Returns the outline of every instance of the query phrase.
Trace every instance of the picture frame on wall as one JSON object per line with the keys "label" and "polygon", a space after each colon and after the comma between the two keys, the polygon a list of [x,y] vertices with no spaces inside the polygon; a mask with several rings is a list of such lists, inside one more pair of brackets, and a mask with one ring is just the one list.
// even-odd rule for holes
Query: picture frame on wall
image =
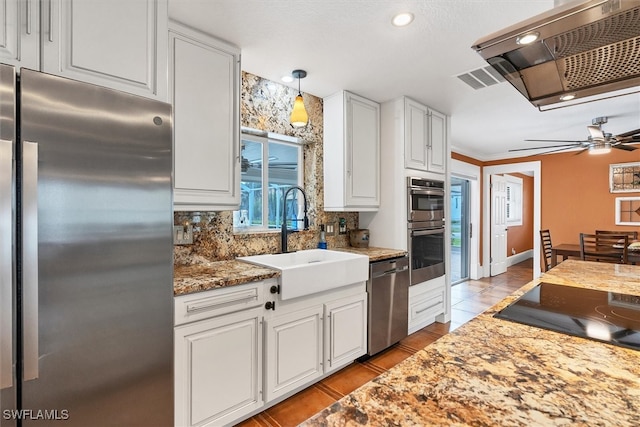
{"label": "picture frame on wall", "polygon": [[633,225],[640,226],[640,197],[617,197],[615,200],[615,225]]}
{"label": "picture frame on wall", "polygon": [[609,180],[610,193],[640,192],[640,162],[632,162],[630,163],[610,164]]}

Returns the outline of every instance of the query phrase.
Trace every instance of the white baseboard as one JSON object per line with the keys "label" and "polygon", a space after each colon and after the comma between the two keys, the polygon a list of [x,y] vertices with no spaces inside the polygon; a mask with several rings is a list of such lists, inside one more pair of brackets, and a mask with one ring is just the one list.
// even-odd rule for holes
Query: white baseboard
{"label": "white baseboard", "polygon": [[533,249],[531,249],[514,255],[507,258],[507,266],[509,267],[533,257]]}

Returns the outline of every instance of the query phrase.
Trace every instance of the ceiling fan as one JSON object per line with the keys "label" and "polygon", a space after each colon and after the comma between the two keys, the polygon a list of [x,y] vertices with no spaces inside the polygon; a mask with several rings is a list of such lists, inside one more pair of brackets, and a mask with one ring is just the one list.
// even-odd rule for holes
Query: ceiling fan
{"label": "ceiling fan", "polygon": [[524,148],[508,150],[512,152],[531,150],[552,149],[538,154],[545,154],[578,148],[582,148],[576,155],[587,151],[591,154],[604,154],[610,152],[612,148],[628,151],[632,151],[638,149],[629,144],[640,144],[640,129],[630,131],[615,136],[610,133],[604,132],[602,128],[603,124],[608,122],[608,116],[594,118],[591,125],[587,127],[590,135],[584,140],[546,140],[528,139],[524,141],[547,142],[554,142],[559,144],[538,147]]}

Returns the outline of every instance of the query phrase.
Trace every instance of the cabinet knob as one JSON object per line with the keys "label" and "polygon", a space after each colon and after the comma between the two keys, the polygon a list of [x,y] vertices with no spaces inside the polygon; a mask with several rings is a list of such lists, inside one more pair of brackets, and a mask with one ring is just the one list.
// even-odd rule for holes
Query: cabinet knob
{"label": "cabinet knob", "polygon": [[269,301],[265,303],[265,309],[270,310],[275,310],[275,302]]}
{"label": "cabinet knob", "polygon": [[273,294],[279,294],[280,292],[280,285],[274,285],[270,287],[270,293]]}

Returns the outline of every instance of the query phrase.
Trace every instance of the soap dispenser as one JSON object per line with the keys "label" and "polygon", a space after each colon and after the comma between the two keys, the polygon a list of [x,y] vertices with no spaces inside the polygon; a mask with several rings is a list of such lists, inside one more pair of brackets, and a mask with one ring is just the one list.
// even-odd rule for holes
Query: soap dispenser
{"label": "soap dispenser", "polygon": [[320,249],[327,249],[327,244],[325,234],[325,226],[326,225],[322,224],[320,226],[320,237],[317,248],[318,247]]}

